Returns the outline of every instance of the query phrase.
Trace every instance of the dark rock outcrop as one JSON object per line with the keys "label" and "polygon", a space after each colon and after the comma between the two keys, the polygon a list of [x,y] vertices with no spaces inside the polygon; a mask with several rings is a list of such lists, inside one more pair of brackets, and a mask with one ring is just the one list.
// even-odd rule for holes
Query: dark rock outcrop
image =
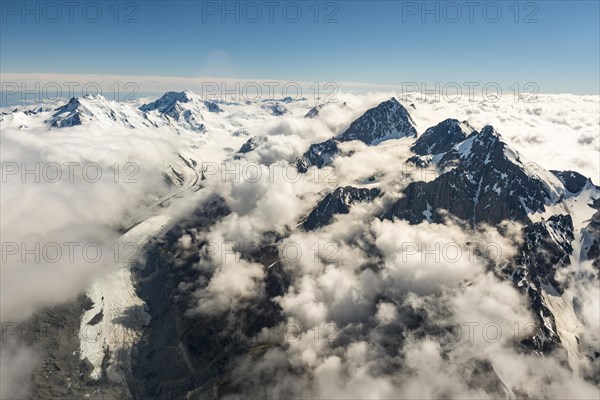
{"label": "dark rock outcrop", "polygon": [[335,215],[340,214],[345,214],[349,213],[350,206],[359,202],[369,202],[380,195],[380,190],[375,188],[371,189],[363,188],[348,187],[340,187],[325,196],[311,212],[303,224],[303,228],[308,231],[316,229],[329,224]]}
{"label": "dark rock outcrop", "polygon": [[590,180],[581,174],[577,172],[573,171],[562,171],[550,170],[550,172],[557,176],[559,180],[563,183],[566,189],[571,193],[576,194],[582,191]]}
{"label": "dark rock outcrop", "polygon": [[446,119],[435,126],[429,128],[419,137],[411,148],[411,150],[418,155],[434,155],[450,151],[453,147],[466,139],[470,135],[477,132],[465,121],[461,122],[455,119]]}
{"label": "dark rock outcrop", "polygon": [[[309,119],[315,118],[319,116],[320,112],[324,107],[333,104],[337,104],[335,103],[322,103],[324,104],[319,104],[310,109],[304,117],[305,118],[311,118]],[[347,102],[344,102],[338,106],[342,108],[347,106]]]}
{"label": "dark rock outcrop", "polygon": [[355,120],[345,132],[338,136],[321,143],[314,144],[296,161],[298,172],[306,172],[311,165],[320,168],[328,163],[338,152],[337,143],[358,140],[368,145],[376,145],[386,140],[404,137],[416,136],[417,132],[414,126],[414,122],[406,109],[393,97],[391,99],[381,103],[377,106],[366,111],[362,116]]}
{"label": "dark rock outcrop", "polygon": [[326,104],[318,104],[312,108],[305,114],[304,118],[314,118],[318,116],[320,111],[325,105]]}
{"label": "dark rock outcrop", "polygon": [[337,141],[333,138],[323,142],[311,145],[307,152],[296,161],[296,167],[299,172],[303,173],[307,172],[309,167],[314,166],[320,168],[330,163],[333,156],[338,153]]}
{"label": "dark rock outcrop", "polygon": [[596,211],[593,215],[588,225],[583,229],[584,235],[591,239],[591,244],[585,255],[585,258],[592,261],[593,265],[600,271],[600,211]]}
{"label": "dark rock outcrop", "polygon": [[207,107],[208,111],[214,113],[218,113],[223,112],[223,108],[222,110],[217,103],[209,101],[204,101],[205,106]]}
{"label": "dark rock outcrop", "polygon": [[259,146],[267,142],[268,138],[265,136],[260,135],[258,136],[252,137],[242,145],[238,153],[243,154],[249,153],[250,152],[254,150]]}
{"label": "dark rock outcrop", "polygon": [[509,148],[492,126],[486,126],[480,133],[473,135],[444,156],[454,157],[457,161],[456,167],[430,182],[413,182],[407,186],[402,197],[384,214],[384,218],[400,218],[416,224],[433,216],[433,222],[441,222],[442,218],[436,211],[443,209],[473,225],[482,222],[494,224],[507,220],[529,221],[527,214],[531,211],[544,211],[546,202],[557,201],[561,188],[560,182],[546,182],[537,175],[530,173],[520,160],[518,154]]}
{"label": "dark rock outcrop", "polygon": [[262,349],[258,342],[263,329],[271,329],[283,320],[279,307],[271,298],[287,293],[291,279],[283,268],[278,267],[280,255],[276,246],[281,239],[278,234],[265,233],[262,243],[236,243],[233,248],[240,254],[241,259],[263,265],[265,271],[264,292],[251,301],[236,309],[207,313],[193,312],[198,306],[197,293],[201,292],[211,279],[216,267],[213,263],[225,262],[222,257],[210,258],[215,245],[223,247],[224,243],[211,243],[194,239],[187,250],[182,250],[176,243],[183,234],[193,235],[206,230],[230,212],[222,198],[215,198],[173,229],[162,239],[150,246],[145,263],[136,269],[138,295],[147,304],[152,320],[132,353],[132,371],[127,383],[134,398],[219,398],[219,392],[228,386],[226,375],[239,358],[256,348]]}
{"label": "dark rock outcrop", "polygon": [[343,142],[345,141],[358,140],[368,145],[375,145],[385,140],[390,139],[417,135],[415,124],[407,110],[393,97],[391,99],[381,103],[377,106],[366,111],[363,115],[353,122],[350,126],[338,139]]}
{"label": "dark rock outcrop", "polygon": [[570,215],[553,215],[548,220],[531,224],[522,229],[524,241],[514,262],[514,266],[510,273],[513,282],[526,293],[530,300],[531,307],[538,319],[538,330],[533,336],[525,340],[524,344],[533,349],[540,352],[548,352],[560,346],[561,341],[556,328],[555,318],[542,294],[542,290],[559,295],[563,293],[563,289],[554,276],[558,269],[569,265],[569,258],[573,251],[571,243],[574,239],[572,219]]}

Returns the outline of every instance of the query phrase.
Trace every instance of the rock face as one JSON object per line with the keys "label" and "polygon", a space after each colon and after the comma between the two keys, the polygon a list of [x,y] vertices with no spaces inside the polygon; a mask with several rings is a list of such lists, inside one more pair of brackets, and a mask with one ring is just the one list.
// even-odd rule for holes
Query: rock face
{"label": "rock face", "polygon": [[320,111],[325,105],[326,104],[318,104],[312,108],[305,114],[304,118],[310,118],[310,119],[314,118],[318,116]]}
{"label": "rock face", "polygon": [[557,176],[567,190],[571,193],[576,194],[582,191],[589,182],[591,182],[590,179],[574,171],[562,171],[550,170],[550,172]]}
{"label": "rock face", "polygon": [[363,142],[368,145],[375,145],[385,140],[410,136],[416,137],[417,132],[414,126],[415,124],[407,110],[393,97],[391,99],[381,103],[377,106],[366,111],[363,115],[353,122],[350,126],[338,139],[343,142],[345,141],[358,140]]}
{"label": "rock face", "polygon": [[525,341],[526,345],[540,352],[546,352],[552,350],[560,345],[561,341],[556,329],[555,318],[550,310],[542,294],[542,289],[563,293],[563,289],[555,278],[556,270],[569,264],[569,258],[573,251],[571,243],[574,239],[572,219],[570,215],[553,215],[548,220],[531,224],[523,229],[524,242],[514,262],[514,268],[510,275],[517,286],[526,292],[530,300],[532,308],[539,320],[539,328],[535,335]]}
{"label": "rock face", "polygon": [[[366,111],[362,116],[355,120],[345,132],[338,136],[321,143],[311,145],[307,152],[297,160],[297,167],[299,172],[305,172],[311,166],[321,167],[329,162],[338,151],[337,143],[358,140],[368,145],[376,145],[386,140],[407,137],[414,137],[417,133],[414,122],[406,109],[393,97],[391,99],[381,103],[377,106]],[[314,108],[314,113],[318,114],[319,108]]]}
{"label": "rock face", "polygon": [[453,147],[466,139],[470,135],[476,133],[475,129],[470,126],[466,121],[461,122],[455,119],[446,119],[435,126],[427,129],[417,140],[410,150],[420,156],[429,155],[434,155],[450,151]]}
{"label": "rock face", "polygon": [[71,127],[91,123],[96,123],[102,126],[123,126],[131,129],[135,128],[152,126],[152,124],[137,110],[127,105],[108,100],[100,95],[86,95],[86,96],[70,99],[69,103],[55,110],[56,111],[48,121],[54,127]]}
{"label": "rock face", "polygon": [[492,126],[485,126],[480,133],[472,135],[443,156],[440,163],[450,159],[456,161],[456,167],[430,182],[414,182],[408,185],[403,196],[384,214],[385,218],[398,218],[407,220],[411,223],[418,223],[433,216],[433,222],[440,222],[441,218],[436,211],[443,209],[473,225],[482,222],[496,224],[506,220],[529,221],[527,214],[532,211],[543,211],[545,204],[555,202],[564,192],[562,185],[553,175],[536,166],[536,172],[529,171],[529,166],[522,163],[518,154],[509,148]]}
{"label": "rock face", "polygon": [[[206,382],[218,375],[218,362],[210,363],[218,358],[217,349],[225,350],[225,343],[221,343],[210,325],[202,328],[196,318],[188,318],[184,316],[182,310],[193,305],[177,289],[178,284],[198,278],[198,272],[186,265],[174,269],[170,265],[171,260],[167,251],[173,246],[176,235],[181,233],[178,228],[174,228],[167,235],[160,247],[150,248],[145,263],[136,270],[138,295],[143,298],[152,317],[152,321],[135,347],[132,353],[132,371],[126,382],[134,398],[182,398],[195,387],[200,386],[199,382]],[[230,212],[221,199],[216,199],[201,210],[190,216],[190,221],[199,229],[206,228]],[[194,258],[184,261],[192,263],[200,257],[200,250]],[[195,336],[194,329],[206,337]],[[204,344],[208,348],[199,350]],[[214,346],[211,351],[208,342]]]}
{"label": "rock face", "polygon": [[314,166],[320,168],[330,163],[333,156],[338,153],[337,140],[333,138],[323,142],[311,145],[308,151],[296,161],[296,167],[299,172],[303,173],[307,172],[309,167]]}
{"label": "rock face", "polygon": [[[193,294],[201,289],[211,278],[216,265],[209,265],[210,243],[199,240],[191,243],[191,251],[183,253],[177,243],[181,235],[206,231],[217,221],[227,215],[229,211],[223,199],[216,198],[191,215],[179,226],[173,228],[161,241],[150,248],[144,264],[137,270],[138,278],[137,290],[148,306],[152,321],[133,353],[132,372],[126,381],[134,399],[210,399],[223,397],[221,393],[228,386],[227,373],[240,358],[252,351],[262,351],[256,338],[260,336],[261,329],[276,327],[282,320],[279,306],[271,299],[287,292],[291,280],[282,268],[266,268],[278,264],[279,254],[274,243],[282,239],[276,234],[264,236],[264,242],[253,244],[240,251],[241,258],[247,261],[262,264],[265,270],[264,285],[264,296],[259,295],[243,309],[217,311],[210,313],[189,313],[198,308],[198,298]],[[208,268],[198,268],[199,262]]]}
{"label": "rock face", "polygon": [[[591,239],[591,243],[590,247],[584,255],[586,259],[591,260],[594,266],[600,271],[600,210],[595,212],[590,220],[589,224],[583,229],[583,234]],[[600,202],[598,199],[594,204],[594,208],[600,208]]]}
{"label": "rock face", "polygon": [[223,112],[223,108],[222,110],[217,103],[209,101],[204,101],[205,106],[207,107],[208,111],[214,113],[218,113]]}
{"label": "rock face", "polygon": [[[8,339],[16,339],[30,346],[36,350],[36,357],[39,361],[31,372],[31,390],[29,399],[61,399],[90,398],[115,399],[130,398],[130,394],[125,384],[107,382],[105,372],[99,382],[88,377],[94,368],[86,359],[81,360],[79,356],[80,342],[79,333],[80,321],[82,312],[90,307],[91,300],[82,295],[72,302],[41,310],[24,323],[14,324],[8,321],[3,328],[3,342]],[[89,332],[95,332],[92,326]],[[91,333],[89,340],[94,340]]]}
{"label": "rock face", "polygon": [[334,215],[341,214],[348,214],[351,205],[360,202],[370,202],[380,195],[380,190],[375,188],[371,189],[359,188],[348,186],[337,188],[334,192],[330,193],[321,200],[309,215],[303,224],[303,228],[308,231],[316,229],[326,225],[330,223]]}
{"label": "rock face", "polygon": [[407,159],[406,163],[410,163],[420,168],[425,168],[432,164],[433,159],[431,155],[422,155],[424,156],[414,155],[416,156],[412,156]]}
{"label": "rock face", "polygon": [[243,154],[249,153],[250,152],[254,150],[259,146],[267,142],[268,138],[265,136],[260,135],[258,136],[252,137],[242,145],[238,153]]}

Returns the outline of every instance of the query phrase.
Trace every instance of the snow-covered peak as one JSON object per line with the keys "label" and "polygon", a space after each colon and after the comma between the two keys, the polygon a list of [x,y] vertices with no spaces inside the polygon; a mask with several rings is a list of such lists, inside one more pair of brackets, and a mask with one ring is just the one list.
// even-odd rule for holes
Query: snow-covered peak
{"label": "snow-covered peak", "polygon": [[203,104],[201,97],[188,89],[184,91],[180,92],[169,91],[152,103],[145,104],[140,107],[140,111],[147,112],[156,110],[162,113],[167,113],[178,104],[183,103],[193,103],[198,105]]}
{"label": "snow-covered peak", "polygon": [[517,176],[521,177],[525,180],[530,179],[534,181],[538,181],[545,189],[548,200],[553,203],[559,200],[566,192],[564,185],[558,178],[540,165],[526,159],[515,149],[506,142],[498,131],[492,125],[486,125],[478,134],[474,134],[462,143],[457,146],[458,152],[466,169],[473,170],[487,168],[489,163],[491,168],[497,169],[501,177],[504,170],[521,171]]}
{"label": "snow-covered peak", "polygon": [[553,206],[562,199],[566,192],[564,185],[556,176],[537,164],[526,160],[514,149],[506,143],[500,133],[488,124],[479,133],[474,132],[443,155],[437,164],[442,174],[432,182],[419,182],[410,185],[405,192],[406,197],[399,200],[390,215],[407,219],[412,222],[419,222],[424,219],[423,212],[430,208],[434,210],[443,209],[475,225],[479,222],[497,223],[507,219],[528,221],[530,214],[545,212],[547,206]]}
{"label": "snow-covered peak", "polygon": [[203,133],[206,129],[204,122],[204,117],[202,113],[211,111],[202,99],[191,91],[187,90],[182,92],[168,92],[152,103],[144,104],[139,109],[147,115],[147,118],[153,121],[157,125],[167,124],[179,129],[189,130]]}
{"label": "snow-covered peak", "polygon": [[69,127],[93,122],[102,125],[121,125],[130,128],[137,128],[151,125],[138,110],[131,106],[107,99],[101,95],[97,94],[88,94],[81,97],[73,97],[66,105],[59,107],[48,121],[54,127]]}

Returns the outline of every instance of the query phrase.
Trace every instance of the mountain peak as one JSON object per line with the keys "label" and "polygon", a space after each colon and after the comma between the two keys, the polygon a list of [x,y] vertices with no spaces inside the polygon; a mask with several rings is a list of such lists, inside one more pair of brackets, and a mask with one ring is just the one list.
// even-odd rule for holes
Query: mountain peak
{"label": "mountain peak", "polygon": [[56,109],[58,112],[58,110],[67,108],[72,109],[77,107],[82,106],[86,103],[91,102],[112,102],[100,94],[92,94],[88,93],[80,97],[72,97],[67,104]]}
{"label": "mountain peak", "polygon": [[358,188],[350,186],[336,188],[333,192],[328,193],[317,205],[312,211],[302,225],[305,230],[309,231],[317,229],[330,223],[335,215],[342,214],[348,214],[351,206],[356,203],[363,202],[371,202],[382,193],[376,188]]}
{"label": "mountain peak", "polygon": [[[358,140],[370,146],[377,145],[383,141],[411,136],[416,136],[417,132],[414,126],[414,122],[406,109],[393,97],[368,110],[351,124],[349,128],[343,133],[324,142],[313,144],[296,162],[298,172],[306,172],[309,167],[314,165],[320,168],[329,163],[338,152],[337,143]],[[314,116],[318,113],[319,108],[315,108]],[[311,118],[311,111],[307,116]]]}
{"label": "mountain peak", "polygon": [[491,125],[486,125],[481,129],[480,134],[484,135],[485,136],[490,136],[499,137],[501,136],[498,131],[496,131],[494,127]]}
{"label": "mountain peak", "polygon": [[449,118],[436,125],[427,129],[417,140],[410,150],[419,155],[434,155],[450,151],[453,147],[463,141],[472,134],[476,133],[476,130],[469,125],[467,121],[460,122],[456,119]]}
{"label": "mountain peak", "polygon": [[565,171],[550,170],[550,172],[558,178],[569,192],[575,194],[579,193],[583,190],[589,185],[591,186],[595,186],[590,178],[586,177],[578,172],[569,170]]}
{"label": "mountain peak", "polygon": [[386,140],[400,138],[410,136],[416,136],[415,123],[406,108],[400,104],[396,98],[393,97],[368,110],[360,117],[352,123],[348,129],[341,135],[337,138],[341,141],[359,140],[369,145],[376,145]]}
{"label": "mountain peak", "polygon": [[[543,212],[547,204],[553,204],[561,198],[565,190],[561,182],[549,172],[533,163],[524,163],[520,155],[503,141],[501,135],[490,124],[477,133],[473,133],[442,156],[438,166],[445,171],[432,182],[413,182],[405,189],[405,197],[399,199],[386,215],[389,219],[393,216],[408,220],[412,223],[419,223],[436,211],[443,209],[475,226],[478,222],[497,223],[507,219],[512,220],[528,221],[530,213]],[[436,217],[435,221],[441,220]]]}
{"label": "mountain peak", "polygon": [[204,132],[206,129],[202,112],[206,110],[216,112],[222,111],[216,104],[209,106],[197,95],[189,90],[181,92],[167,92],[162,96],[153,102],[143,105],[139,108],[142,112],[150,114],[150,118],[157,119],[159,123],[165,123],[165,118],[167,124],[198,132]]}
{"label": "mountain peak", "polygon": [[88,122],[95,121],[105,125],[121,125],[131,128],[146,126],[151,126],[139,113],[136,109],[126,104],[121,104],[115,101],[109,100],[99,94],[87,94],[84,96],[71,98],[67,104],[56,109],[49,121],[52,127],[70,127],[84,124]]}
{"label": "mountain peak", "polygon": [[140,110],[145,112],[155,110],[162,112],[168,112],[170,108],[174,107],[178,103],[182,103],[201,102],[201,98],[190,90],[186,90],[181,92],[169,91],[164,94],[159,98],[153,102],[148,104],[145,104],[140,107]]}

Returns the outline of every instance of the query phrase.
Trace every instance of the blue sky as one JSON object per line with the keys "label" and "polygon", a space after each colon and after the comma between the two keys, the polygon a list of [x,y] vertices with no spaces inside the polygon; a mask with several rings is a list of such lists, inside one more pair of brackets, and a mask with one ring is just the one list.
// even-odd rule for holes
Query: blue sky
{"label": "blue sky", "polygon": [[[59,11],[43,2],[2,2],[1,46],[0,69],[2,73],[36,73],[150,75],[190,77],[206,76],[311,81],[358,82],[397,84],[404,82],[498,82],[505,90],[514,82],[536,82],[541,93],[599,94],[600,9],[598,1],[499,1],[495,2],[479,1],[470,9],[465,1],[450,2],[354,1],[277,1],[270,20],[268,2],[225,2],[233,13],[222,15],[223,2],[181,1],[141,1],[117,3],[110,1],[81,2],[71,11],[59,1]],[[423,7],[427,7],[431,13],[422,16]],[[298,7],[303,15],[295,18]],[[263,15],[255,18],[257,8]],[[96,18],[97,7],[103,14]]]}

